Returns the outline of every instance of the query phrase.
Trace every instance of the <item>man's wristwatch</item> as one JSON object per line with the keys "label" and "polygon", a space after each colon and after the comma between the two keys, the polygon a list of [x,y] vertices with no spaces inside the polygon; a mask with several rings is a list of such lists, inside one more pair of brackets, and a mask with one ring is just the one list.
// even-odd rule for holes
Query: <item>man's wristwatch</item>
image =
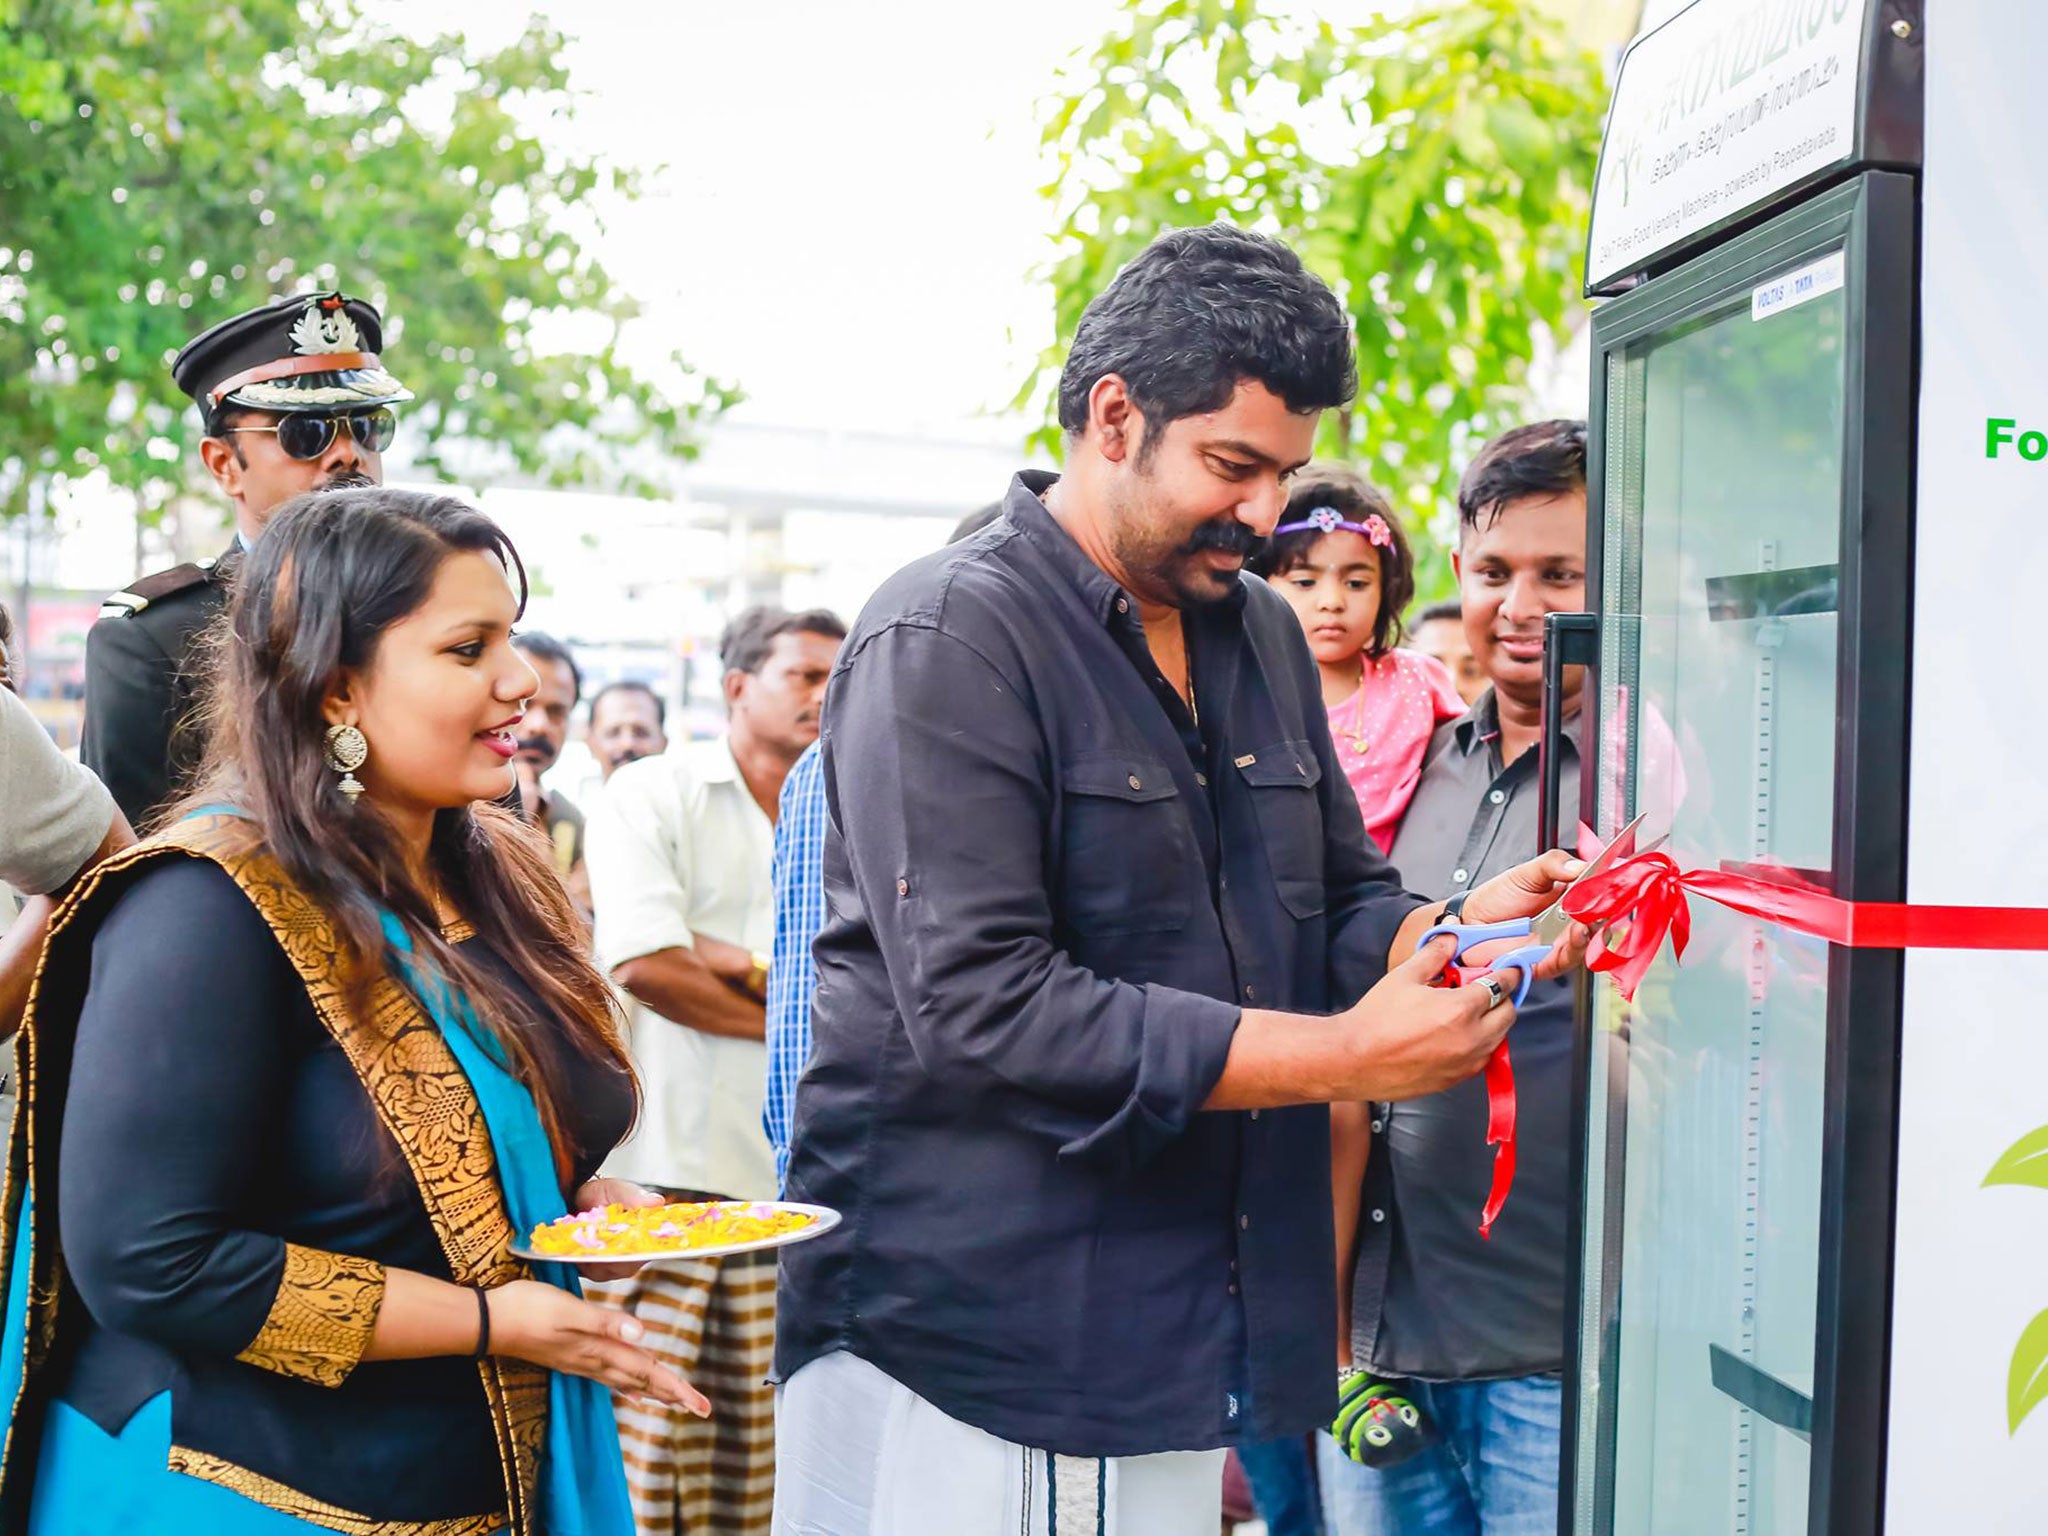
{"label": "man's wristwatch", "polygon": [[1469,889],[1458,893],[1446,902],[1442,915],[1439,920],[1439,924],[1456,924],[1462,922],[1462,910],[1471,893]]}
{"label": "man's wristwatch", "polygon": [[748,993],[765,1002],[766,997],[770,962],[770,956],[757,951],[751,953],[751,967],[745,979],[745,987]]}

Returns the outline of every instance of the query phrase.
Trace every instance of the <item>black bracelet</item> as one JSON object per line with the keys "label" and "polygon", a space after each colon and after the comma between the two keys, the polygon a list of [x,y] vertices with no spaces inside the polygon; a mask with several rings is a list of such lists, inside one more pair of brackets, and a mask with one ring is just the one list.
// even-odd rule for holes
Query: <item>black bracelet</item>
{"label": "black bracelet", "polygon": [[1462,924],[1462,911],[1470,892],[1470,890],[1460,892],[1449,899],[1445,904],[1442,916],[1439,920],[1439,924]]}
{"label": "black bracelet", "polygon": [[488,1356],[490,1352],[491,1323],[487,1297],[488,1293],[484,1288],[480,1287],[475,1290],[478,1312],[478,1339],[474,1354],[475,1358],[482,1359]]}

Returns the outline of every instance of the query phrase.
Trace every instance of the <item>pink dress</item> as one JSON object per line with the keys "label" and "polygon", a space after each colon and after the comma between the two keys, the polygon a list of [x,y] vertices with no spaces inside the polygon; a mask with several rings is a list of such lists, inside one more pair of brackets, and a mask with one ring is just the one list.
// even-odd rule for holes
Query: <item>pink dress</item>
{"label": "pink dress", "polygon": [[1437,725],[1467,712],[1448,671],[1436,658],[1397,648],[1375,661],[1367,660],[1359,691],[1328,709],[1329,726],[1339,760],[1359,803],[1367,833],[1383,852],[1388,850],[1417,786],[1427,746]]}

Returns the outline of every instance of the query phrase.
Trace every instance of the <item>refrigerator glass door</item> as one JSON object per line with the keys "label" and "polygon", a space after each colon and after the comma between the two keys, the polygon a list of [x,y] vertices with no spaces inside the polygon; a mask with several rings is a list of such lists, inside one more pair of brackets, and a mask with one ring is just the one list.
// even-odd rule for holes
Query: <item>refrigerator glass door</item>
{"label": "refrigerator glass door", "polygon": [[[1603,831],[1646,811],[1645,839],[1667,829],[1680,866],[1722,868],[1769,861],[1831,885],[1847,329],[1840,248],[1799,254],[1796,265],[1607,354],[1600,692]],[[1695,900],[1691,944],[1681,965],[1666,950],[1630,1005],[1604,982],[1595,991],[1586,1273],[1619,1276],[1607,1294],[1603,1496],[1575,1503],[1578,1530],[1634,1536],[1794,1536],[1807,1530],[1829,977],[1826,944]],[[1796,303],[1768,301],[1779,279]]]}

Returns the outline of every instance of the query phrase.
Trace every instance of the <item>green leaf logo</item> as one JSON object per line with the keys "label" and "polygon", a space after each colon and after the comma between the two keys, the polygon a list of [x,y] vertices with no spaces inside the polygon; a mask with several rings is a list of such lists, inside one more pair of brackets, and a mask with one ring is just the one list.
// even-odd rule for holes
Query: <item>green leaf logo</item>
{"label": "green leaf logo", "polygon": [[2008,1385],[2009,1433],[2015,1434],[2028,1413],[2048,1398],[2048,1311],[2044,1311],[2031,1322],[2020,1337],[2010,1365]]}
{"label": "green leaf logo", "polygon": [[[2015,1347],[2009,1369],[2007,1396],[2009,1432],[2014,1435],[2030,1412],[2048,1398],[2048,1311],[2043,1311],[2026,1327]],[[1985,1177],[1983,1185],[2012,1185],[2048,1189],[2048,1124],[2023,1136],[2003,1153]]]}
{"label": "green leaf logo", "polygon": [[2044,1125],[2023,1137],[2001,1155],[1983,1181],[1983,1185],[2020,1185],[2048,1189],[2048,1125]]}

